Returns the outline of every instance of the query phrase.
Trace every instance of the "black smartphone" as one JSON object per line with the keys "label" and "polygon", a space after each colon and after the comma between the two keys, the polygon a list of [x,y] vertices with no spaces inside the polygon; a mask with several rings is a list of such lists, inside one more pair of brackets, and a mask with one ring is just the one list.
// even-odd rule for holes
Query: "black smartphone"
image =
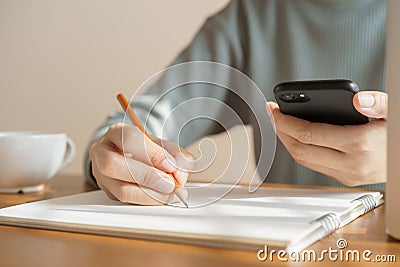
{"label": "black smartphone", "polygon": [[327,123],[337,125],[355,125],[367,123],[369,119],[357,111],[353,105],[353,97],[359,90],[357,84],[350,80],[340,79],[335,80],[324,80],[292,81],[284,82],[277,84],[274,88],[274,95],[282,113],[313,122]]}

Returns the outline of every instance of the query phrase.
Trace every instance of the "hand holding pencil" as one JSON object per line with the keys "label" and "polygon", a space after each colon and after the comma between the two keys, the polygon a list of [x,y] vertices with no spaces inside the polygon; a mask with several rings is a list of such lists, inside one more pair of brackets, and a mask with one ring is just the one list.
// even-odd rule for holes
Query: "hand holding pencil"
{"label": "hand holding pencil", "polygon": [[[121,123],[117,124],[111,126],[105,135],[92,145],[89,151],[92,162],[92,172],[100,188],[111,198],[116,199],[122,202],[143,205],[157,205],[178,202],[186,203],[187,191],[183,188],[188,178],[188,170],[193,169],[193,161],[194,157],[176,144],[169,141],[162,141],[148,135],[140,123],[133,121],[133,126],[125,125]],[[122,96],[117,97],[122,105]],[[124,110],[130,105],[124,105]]]}
{"label": "hand holding pencil", "polygon": [[[117,98],[125,112],[128,116],[134,126],[138,127],[143,134],[149,139],[152,140],[152,139],[148,134],[141,123],[139,119],[129,104],[124,95],[120,93],[120,94],[117,95]],[[183,184],[171,173],[169,174],[174,181],[175,188],[173,192],[180,200],[187,208],[188,206],[186,200],[186,199],[185,195],[184,197]]]}

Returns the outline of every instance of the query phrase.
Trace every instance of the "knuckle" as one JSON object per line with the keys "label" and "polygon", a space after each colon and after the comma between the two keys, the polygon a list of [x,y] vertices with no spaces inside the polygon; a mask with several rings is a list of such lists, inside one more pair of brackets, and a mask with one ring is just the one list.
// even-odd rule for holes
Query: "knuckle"
{"label": "knuckle", "polygon": [[151,170],[151,171],[146,172],[143,177],[142,185],[150,188],[153,183],[154,179],[159,178],[161,177],[159,176],[155,170]]}
{"label": "knuckle", "polygon": [[303,162],[304,160],[304,151],[300,145],[292,145],[291,150],[291,154],[294,159],[297,163]]}
{"label": "knuckle", "polygon": [[114,131],[119,128],[120,128],[120,123],[116,123],[118,124],[114,124],[109,127],[108,132]]}
{"label": "knuckle", "polygon": [[101,175],[96,165],[92,163],[92,173],[99,187],[101,188],[100,186],[102,182],[105,177],[106,176]]}
{"label": "knuckle", "polygon": [[102,185],[103,184],[98,181],[97,184],[100,189],[105,192],[106,192],[106,188]]}
{"label": "knuckle", "polygon": [[370,152],[372,148],[371,140],[368,138],[364,136],[362,136],[358,138],[358,139],[351,143],[351,149],[358,152]]}
{"label": "knuckle", "polygon": [[162,161],[166,158],[164,154],[161,150],[156,148],[156,147],[152,145],[147,149],[147,153],[150,161],[153,165],[157,165],[161,164]]}
{"label": "knuckle", "polygon": [[94,143],[90,145],[89,150],[89,155],[92,160],[92,162],[94,158],[97,150],[97,146],[96,144],[98,143]]}
{"label": "knuckle", "polygon": [[314,135],[313,131],[310,126],[305,126],[305,127],[301,129],[298,133],[298,140],[303,143],[308,144],[309,144],[313,141]]}
{"label": "knuckle", "polygon": [[110,126],[109,127],[107,131],[106,135],[109,134],[114,133],[112,132],[120,131],[120,129],[124,127],[124,124],[122,123],[115,123],[117,124],[113,124]]}
{"label": "knuckle", "polygon": [[152,163],[156,161],[158,156],[158,151],[155,149],[148,149],[147,151],[149,159],[150,159],[150,163],[151,161]]}
{"label": "knuckle", "polygon": [[361,178],[366,178],[371,175],[372,172],[369,166],[360,166],[359,170],[358,171],[358,176]]}
{"label": "knuckle", "polygon": [[98,167],[101,174],[108,176],[112,176],[112,175],[117,164],[117,160],[116,156],[110,153],[106,153],[100,160]]}
{"label": "knuckle", "polygon": [[121,136],[122,140],[122,143],[131,144],[139,144],[139,140],[142,139],[143,139],[143,134],[139,129],[138,127],[134,126],[125,126]]}

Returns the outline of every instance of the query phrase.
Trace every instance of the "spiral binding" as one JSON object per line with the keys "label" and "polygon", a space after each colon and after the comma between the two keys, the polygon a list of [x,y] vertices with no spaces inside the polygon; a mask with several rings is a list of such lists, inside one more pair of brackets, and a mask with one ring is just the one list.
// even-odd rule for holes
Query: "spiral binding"
{"label": "spiral binding", "polygon": [[329,213],[327,214],[322,216],[314,220],[313,222],[317,222],[321,224],[323,228],[328,232],[326,233],[330,233],[334,231],[339,228],[340,224],[340,221],[338,217],[333,213]]}
{"label": "spiral binding", "polygon": [[364,207],[364,212],[367,212],[371,210],[376,207],[377,204],[373,196],[369,194],[367,194],[353,200],[352,202],[354,202],[358,201],[362,203]]}

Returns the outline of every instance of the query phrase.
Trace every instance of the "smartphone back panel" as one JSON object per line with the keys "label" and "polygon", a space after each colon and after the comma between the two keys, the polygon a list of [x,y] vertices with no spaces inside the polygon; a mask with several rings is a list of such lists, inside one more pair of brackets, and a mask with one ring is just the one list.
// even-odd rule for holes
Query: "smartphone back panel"
{"label": "smartphone back panel", "polygon": [[357,85],[351,81],[347,80],[322,80],[318,81],[297,81],[281,83],[275,86],[274,91],[275,97],[280,107],[281,111],[285,114],[290,115],[313,122],[328,123],[338,125],[353,125],[362,124],[368,122],[368,118],[358,112],[353,105],[353,96],[358,90]]}

